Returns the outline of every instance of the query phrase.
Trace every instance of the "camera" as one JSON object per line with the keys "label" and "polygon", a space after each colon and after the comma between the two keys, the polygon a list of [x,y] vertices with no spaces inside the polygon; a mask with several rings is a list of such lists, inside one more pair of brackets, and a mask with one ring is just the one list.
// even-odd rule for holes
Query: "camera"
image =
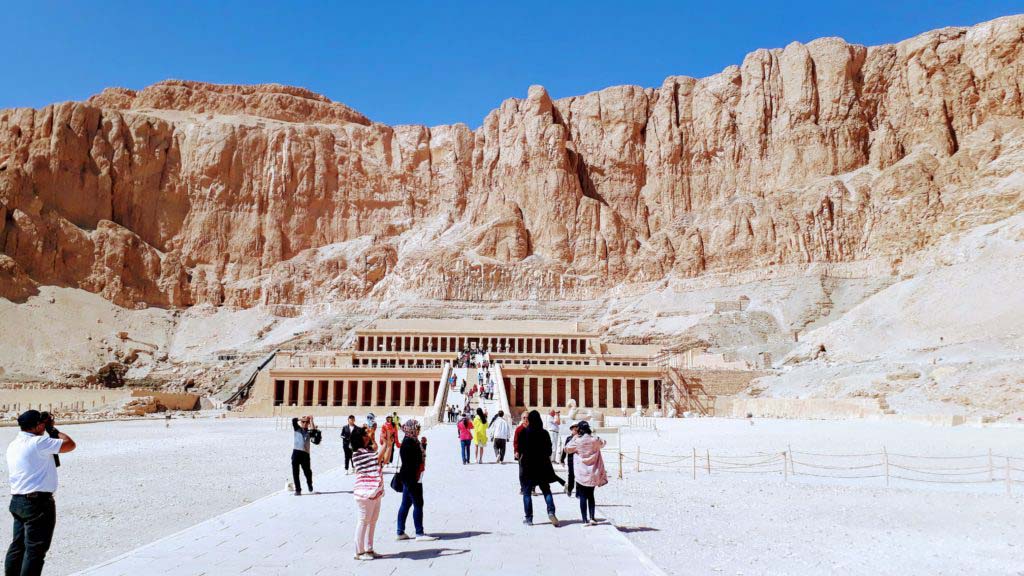
{"label": "camera", "polygon": [[[54,420],[52,416],[49,412],[45,411],[41,413],[41,420],[45,426],[45,431],[50,438],[59,438],[59,432],[54,425]],[[54,454],[53,456],[56,468],[60,466],[60,460],[58,455]]]}

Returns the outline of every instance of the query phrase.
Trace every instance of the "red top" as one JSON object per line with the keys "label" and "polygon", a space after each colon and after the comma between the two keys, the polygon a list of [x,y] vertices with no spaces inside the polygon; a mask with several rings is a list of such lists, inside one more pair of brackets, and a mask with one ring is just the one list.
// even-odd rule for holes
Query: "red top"
{"label": "red top", "polygon": [[457,425],[459,440],[472,440],[472,425],[466,427],[466,421],[468,421],[464,418],[460,419]]}
{"label": "red top", "polygon": [[513,444],[514,454],[519,454],[518,446],[518,442],[521,432],[526,428],[525,424],[520,423],[516,428],[513,435]]}
{"label": "red top", "polygon": [[397,443],[397,431],[395,426],[391,423],[385,422],[385,424],[381,427],[380,438],[382,444]]}

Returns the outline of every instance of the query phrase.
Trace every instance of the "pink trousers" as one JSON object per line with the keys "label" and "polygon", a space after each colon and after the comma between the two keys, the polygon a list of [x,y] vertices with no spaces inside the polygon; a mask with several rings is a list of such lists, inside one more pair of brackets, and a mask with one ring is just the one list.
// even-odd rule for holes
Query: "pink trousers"
{"label": "pink trousers", "polygon": [[368,499],[357,497],[354,498],[357,508],[357,522],[355,532],[355,541],[356,553],[359,554],[370,551],[374,549],[374,533],[380,510],[382,499],[382,495],[374,499]]}

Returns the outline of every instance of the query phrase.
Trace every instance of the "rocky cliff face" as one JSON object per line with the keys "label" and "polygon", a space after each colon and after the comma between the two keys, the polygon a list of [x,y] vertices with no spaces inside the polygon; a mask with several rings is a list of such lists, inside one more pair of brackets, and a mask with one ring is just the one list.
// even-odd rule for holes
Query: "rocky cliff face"
{"label": "rocky cliff face", "polygon": [[963,29],[940,29],[894,45],[863,47],[832,38],[751,53],[742,63],[707,78],[668,77],[660,88],[619,87],[553,101],[542,87],[531,87],[525,99],[509,99],[485,118],[482,126],[386,126],[307,90],[273,85],[231,87],[169,80],[138,91],[111,88],[87,101],[0,112],[0,296],[21,300],[42,284],[85,288],[124,306],[283,305],[404,295],[435,299],[489,300],[590,298],[626,283],[796,265],[874,260],[897,272],[904,257],[933,243],[939,236],[1007,217],[1024,208],[1021,157],[1024,146],[1024,18],[1018,15]]}

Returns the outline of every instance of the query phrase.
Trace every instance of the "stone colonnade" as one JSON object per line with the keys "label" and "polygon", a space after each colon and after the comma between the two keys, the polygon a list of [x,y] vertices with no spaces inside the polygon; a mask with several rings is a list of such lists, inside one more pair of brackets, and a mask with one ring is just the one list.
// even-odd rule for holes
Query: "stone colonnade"
{"label": "stone colonnade", "polygon": [[554,375],[540,375],[536,376],[505,376],[506,393],[512,405],[519,407],[565,407],[570,398],[575,399],[579,408],[622,408],[633,409],[641,406],[646,409],[653,406],[660,408],[662,403],[662,382],[660,378],[614,377],[566,377]]}
{"label": "stone colonnade", "polygon": [[431,405],[437,392],[438,381],[434,379],[378,378],[353,378],[340,379],[274,379],[274,406],[332,406],[355,407],[378,406],[411,407],[423,407]]}
{"label": "stone colonnade", "polygon": [[384,335],[362,334],[357,337],[356,350],[362,352],[454,352],[471,347],[482,347],[492,351],[511,353],[544,354],[588,354],[587,338],[574,336],[510,336],[470,335],[454,336],[416,335]]}

